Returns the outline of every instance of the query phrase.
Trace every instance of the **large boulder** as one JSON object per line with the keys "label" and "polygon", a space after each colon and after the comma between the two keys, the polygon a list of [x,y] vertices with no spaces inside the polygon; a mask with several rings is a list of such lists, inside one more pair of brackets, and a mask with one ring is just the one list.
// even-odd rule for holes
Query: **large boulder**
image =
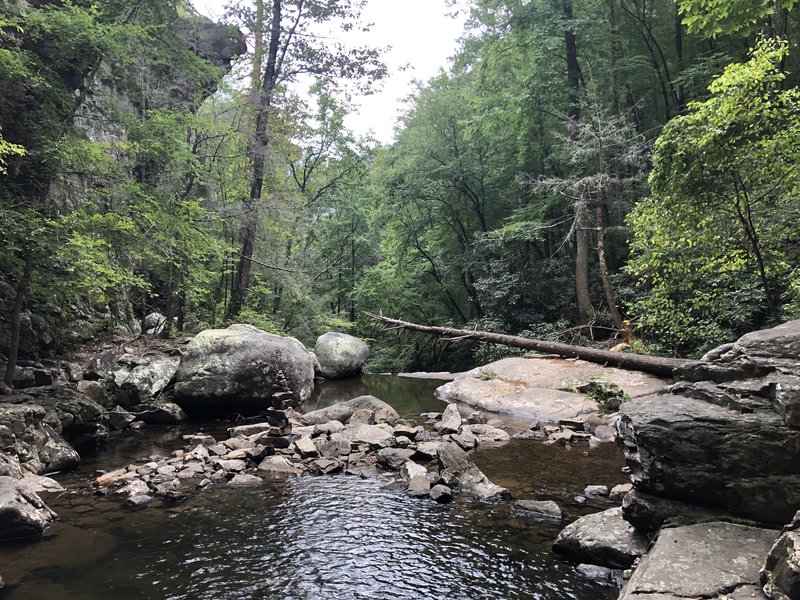
{"label": "large boulder", "polygon": [[563,529],[554,542],[553,550],[577,562],[588,563],[613,568],[626,568],[631,566],[635,559],[647,552],[648,541],[646,537],[637,531],[623,519],[621,508],[615,508],[581,517]]}
{"label": "large boulder", "polygon": [[189,414],[200,412],[215,412],[256,411],[271,407],[282,408],[276,405],[299,404],[309,397],[313,388],[314,371],[312,360],[303,345],[297,339],[273,335],[250,325],[233,325],[225,329],[212,329],[201,332],[185,347],[176,376],[173,399]]}
{"label": "large boulder", "polygon": [[5,476],[0,476],[0,541],[4,541],[35,536],[40,534],[56,519],[57,515],[45,505],[39,496],[20,480]]}
{"label": "large boulder", "polygon": [[690,363],[676,371],[683,379],[664,392],[647,396],[622,406],[617,428],[635,487],[642,492],[695,505],[720,508],[734,515],[770,525],[780,525],[789,521],[800,507],[800,430],[794,426],[798,421],[794,409],[800,402],[800,353],[800,320],[774,328],[746,335],[735,343],[713,351],[705,360]]}
{"label": "large boulder", "polygon": [[765,598],[758,587],[760,566],[777,536],[777,531],[721,522],[712,522],[662,530],[652,549],[642,560],[620,596],[620,600],[643,600],[693,598],[725,598],[736,599]]}
{"label": "large boulder", "polygon": [[113,379],[116,389],[114,396],[118,404],[129,407],[144,402],[148,402],[161,394],[176,374],[180,362],[179,358],[162,358],[133,366],[119,369],[113,373]]}
{"label": "large boulder", "polygon": [[644,373],[613,368],[578,360],[541,357],[528,358],[506,358],[458,375],[450,382],[438,388],[435,392],[440,399],[450,402],[460,402],[487,411],[505,413],[546,422],[578,419],[582,415],[597,412],[600,408],[598,404],[577,389],[593,380],[599,379],[611,382],[620,388],[632,398],[653,392],[664,386],[663,380]]}
{"label": "large boulder", "polygon": [[31,398],[32,402],[45,408],[46,412],[44,421],[60,434],[76,449],[89,448],[95,448],[107,440],[109,432],[109,421],[108,412],[101,406],[87,395],[68,385],[56,385],[27,389],[26,394]]}
{"label": "large boulder", "polygon": [[329,332],[324,334],[317,339],[314,352],[318,363],[318,375],[328,379],[339,379],[353,377],[359,375],[369,355],[369,349],[366,343],[356,337],[347,334],[335,332]]}
{"label": "large boulder", "polygon": [[[24,471],[40,474],[45,472],[67,470],[77,467],[81,461],[78,453],[46,422],[47,411],[44,407],[30,403],[30,398],[23,397],[24,402],[18,404],[2,403],[0,407],[0,475],[20,477]],[[20,397],[7,397],[9,401]]]}

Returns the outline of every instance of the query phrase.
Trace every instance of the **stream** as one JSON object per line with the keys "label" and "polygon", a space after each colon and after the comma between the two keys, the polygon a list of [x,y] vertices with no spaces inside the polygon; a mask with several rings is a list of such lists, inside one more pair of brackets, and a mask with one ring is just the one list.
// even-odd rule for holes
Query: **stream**
{"label": "stream", "polygon": [[[112,469],[154,454],[166,454],[184,445],[180,435],[201,430],[221,437],[228,423],[195,423],[171,430],[153,428],[127,433],[96,453],[85,457],[80,470],[55,477],[68,492],[41,495],[61,518],[40,541],[0,546],[0,572],[7,586],[0,591],[1,600],[256,599],[296,600],[319,599],[556,599],[601,600],[616,598],[619,591],[582,578],[572,565],[549,552],[560,525],[533,521],[514,511],[511,503],[482,504],[459,499],[446,506],[408,497],[403,490],[375,480],[338,475],[271,481],[258,488],[234,489],[219,484],[191,494],[185,503],[169,506],[156,501],[147,509],[135,513],[123,508],[120,497],[100,497],[86,491],[97,469]],[[612,443],[589,452],[586,444],[569,448],[548,446],[532,440],[518,440],[500,448],[483,450],[474,455],[475,461],[494,483],[507,487],[515,498],[555,499],[569,519],[609,507],[600,501],[585,504],[575,499],[587,484],[613,485],[626,481],[621,453]],[[414,418],[422,412],[441,411],[444,405],[432,395],[441,381],[372,375],[358,380],[321,385],[302,410],[312,410],[368,391],[393,405],[402,416]]]}

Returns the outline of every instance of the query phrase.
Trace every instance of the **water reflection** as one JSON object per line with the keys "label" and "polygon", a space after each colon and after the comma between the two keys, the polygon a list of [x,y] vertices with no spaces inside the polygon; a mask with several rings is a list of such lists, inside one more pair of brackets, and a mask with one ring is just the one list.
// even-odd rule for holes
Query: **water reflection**
{"label": "water reflection", "polygon": [[402,417],[417,417],[424,412],[441,412],[447,404],[434,397],[434,390],[445,382],[440,380],[408,378],[391,375],[364,375],[356,379],[324,381],[316,386],[312,395],[299,409],[302,413],[329,406],[337,402],[351,399],[361,395],[371,394],[392,405]]}
{"label": "water reflection", "polygon": [[[138,513],[104,512],[126,516],[124,521],[109,520],[104,528],[116,543],[91,553],[91,560],[49,561],[48,566],[32,570],[5,598],[14,599],[41,597],[49,600],[125,598],[214,599],[387,599],[391,598],[516,599],[571,598],[581,600],[612,598],[617,592],[600,589],[576,576],[571,567],[548,554],[555,530],[544,525],[517,520],[503,507],[482,510],[462,504],[443,506],[411,499],[374,481],[343,476],[308,478],[258,489],[234,490],[221,487],[207,490],[179,509],[171,511],[150,510]],[[68,543],[86,534],[74,526],[62,526],[54,537],[39,545],[40,552],[69,554]]]}

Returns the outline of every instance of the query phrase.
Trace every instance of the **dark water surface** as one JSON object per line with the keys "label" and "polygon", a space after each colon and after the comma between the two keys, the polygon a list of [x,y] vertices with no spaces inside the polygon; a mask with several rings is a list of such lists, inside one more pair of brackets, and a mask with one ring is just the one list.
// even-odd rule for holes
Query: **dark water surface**
{"label": "dark water surface", "polygon": [[[560,528],[523,519],[508,504],[483,505],[460,501],[444,506],[407,497],[404,492],[377,481],[344,475],[300,478],[242,490],[219,485],[192,494],[186,503],[166,508],[157,500],[146,510],[132,513],[122,508],[119,498],[99,498],[81,489],[97,468],[113,468],[151,454],[165,454],[182,445],[178,432],[150,432],[130,435],[87,460],[79,472],[59,477],[69,492],[45,499],[61,518],[41,541],[0,547],[0,573],[8,586],[0,592],[1,600],[252,599],[551,599],[602,600],[616,598],[617,591],[580,578],[571,564],[559,560],[548,550]],[[554,498],[574,514],[584,510],[572,498],[588,483],[612,484],[623,480],[621,456],[611,445],[587,457],[579,447],[570,451],[523,440],[475,455],[476,461],[494,482],[508,487],[516,497]],[[364,380],[372,393],[394,404],[401,414],[411,415],[444,407],[431,396],[437,382],[373,376]],[[204,429],[219,430],[219,426],[203,425]]]}

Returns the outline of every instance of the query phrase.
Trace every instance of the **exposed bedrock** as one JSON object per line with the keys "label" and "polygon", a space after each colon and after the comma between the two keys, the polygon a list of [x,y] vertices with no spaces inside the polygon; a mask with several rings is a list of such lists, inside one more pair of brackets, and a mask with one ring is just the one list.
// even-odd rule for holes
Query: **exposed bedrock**
{"label": "exposed bedrock", "polygon": [[799,418],[795,411],[800,402],[800,321],[794,321],[771,329],[752,333],[707,355],[706,359],[688,364],[679,370],[678,375],[684,378],[666,391],[644,397],[623,405],[617,428],[636,489],[649,494],[702,506],[720,508],[734,515],[773,525],[781,525],[789,521],[800,507],[800,429],[796,428]]}

